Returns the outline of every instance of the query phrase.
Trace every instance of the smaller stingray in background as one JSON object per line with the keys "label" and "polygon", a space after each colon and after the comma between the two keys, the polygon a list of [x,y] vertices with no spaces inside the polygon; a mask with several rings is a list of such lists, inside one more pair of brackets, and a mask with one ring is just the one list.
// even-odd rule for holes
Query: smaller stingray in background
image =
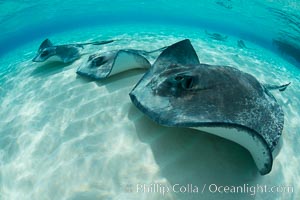
{"label": "smaller stingray in background", "polygon": [[209,32],[205,30],[205,33],[212,39],[220,41],[226,41],[228,37],[229,36],[222,35],[218,33],[209,33]]}
{"label": "smaller stingray in background", "polygon": [[215,3],[227,9],[232,9],[232,7],[233,9],[231,0],[226,0],[228,1],[216,1]]}
{"label": "smaller stingray in background", "polygon": [[239,144],[248,150],[252,156],[259,171],[263,175],[268,174],[272,168],[274,158],[280,145],[278,145],[280,137],[282,133],[284,122],[284,115],[283,110],[269,90],[276,89],[283,91],[290,83],[278,86],[261,84],[255,77],[249,74],[232,67],[215,65],[201,64],[195,51],[189,40],[184,40],[170,46],[161,53],[153,65],[146,73],[130,93],[130,97],[133,103],[138,109],[155,122],[161,125],[171,127],[182,127],[195,129],[207,132],[230,140]]}
{"label": "smaller stingray in background", "polygon": [[101,45],[110,43],[116,41],[114,40],[100,41],[83,43],[73,44],[57,45],[53,45],[51,41],[49,39],[45,39],[41,44],[38,50],[37,55],[31,60],[34,62],[43,62],[51,58],[52,61],[57,61],[65,63],[70,63],[80,58],[81,54],[80,53],[80,49],[83,49],[85,45]]}
{"label": "smaller stingray in background", "polygon": [[77,69],[77,73],[84,76],[98,80],[106,78],[113,75],[127,70],[134,69],[148,69],[151,67],[151,63],[149,61],[151,54],[156,52],[160,52],[168,47],[163,47],[158,49],[151,51],[138,50],[130,49],[115,50],[96,54],[89,56],[88,61],[84,63]]}
{"label": "smaller stingray in background", "polygon": [[241,39],[239,40],[237,40],[237,46],[242,49],[246,49],[253,50],[253,48],[248,48],[250,47],[246,46],[245,42]]}
{"label": "smaller stingray in background", "polygon": [[243,40],[241,40],[241,39],[237,41],[237,46],[240,48],[247,48]]}

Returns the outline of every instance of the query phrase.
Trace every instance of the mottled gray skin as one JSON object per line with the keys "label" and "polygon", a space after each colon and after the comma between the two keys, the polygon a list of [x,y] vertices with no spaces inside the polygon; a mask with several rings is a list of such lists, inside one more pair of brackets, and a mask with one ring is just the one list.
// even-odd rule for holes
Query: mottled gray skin
{"label": "mottled gray skin", "polygon": [[[100,80],[108,77],[112,74],[111,73],[115,66],[115,62],[118,57],[122,54],[126,54],[128,58],[128,60],[131,59],[135,60],[136,65],[133,66],[129,69],[139,68],[143,68],[148,69],[152,66],[148,60],[149,59],[151,54],[157,52],[161,51],[167,47],[164,47],[159,49],[151,51],[138,50],[132,49],[127,49],[117,50],[91,55],[86,63],[84,63],[77,69],[77,73],[80,75],[88,77],[93,79]],[[125,66],[127,63],[124,62],[123,65]],[[123,69],[126,70],[130,70],[127,68]],[[121,66],[117,66],[121,68],[123,67]]]}
{"label": "mottled gray skin", "polygon": [[271,171],[273,159],[272,152],[277,144],[282,132],[284,121],[284,115],[282,110],[276,100],[263,85],[258,82],[252,75],[242,72],[232,67],[208,65],[199,63],[198,58],[193,48],[188,40],[184,40],[169,47],[162,53],[149,71],[144,76],[131,92],[130,95],[132,102],[144,113],[153,120],[162,125],[173,127],[201,127],[205,126],[222,127],[233,127],[237,129],[241,129],[249,134],[267,148],[267,152],[261,152],[266,156],[264,169],[260,169],[260,174],[266,174]]}
{"label": "mottled gray skin", "polygon": [[80,49],[83,49],[83,46],[91,44],[92,45],[100,45],[110,43],[114,41],[115,40],[101,41],[87,43],[75,44],[57,45],[53,45],[49,39],[45,39],[40,46],[37,55],[31,60],[34,62],[43,62],[47,60],[52,57],[56,56],[58,58],[57,61],[60,61],[64,63],[70,63],[80,58],[81,54],[80,53]]}

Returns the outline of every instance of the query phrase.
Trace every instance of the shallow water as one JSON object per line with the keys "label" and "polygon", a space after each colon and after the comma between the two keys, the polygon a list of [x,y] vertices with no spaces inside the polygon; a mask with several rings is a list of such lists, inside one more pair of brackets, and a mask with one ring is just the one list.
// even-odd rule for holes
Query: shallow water
{"label": "shallow water", "polygon": [[[283,133],[283,147],[274,162],[272,172],[266,176],[260,176],[252,159],[248,152],[236,144],[211,135],[188,129],[177,129],[158,126],[136,109],[130,101],[128,94],[145,71],[137,70],[123,73],[112,77],[104,81],[91,81],[75,74],[77,67],[88,58],[87,54],[70,65],[63,65],[58,63],[48,64],[37,64],[30,61],[35,53],[40,41],[35,41],[6,55],[5,59],[1,59],[1,66],[8,66],[6,71],[2,72],[1,81],[0,139],[1,143],[1,199],[186,199],[212,198],[233,199],[297,199],[300,186],[298,182],[300,176],[298,170],[300,164],[298,160],[299,142],[297,135],[300,127],[299,122],[299,78],[294,75],[299,73],[299,69],[268,51],[246,40],[245,42],[249,49],[241,49],[236,46],[237,38],[230,37],[227,42],[214,41],[206,36],[203,29],[195,29],[179,26],[149,26],[145,28],[131,25],[92,28],[54,35],[51,39],[60,43],[95,40],[105,38],[119,38],[120,41],[103,46],[86,48],[84,52],[104,51],[123,47],[149,50],[171,44],[184,38],[190,38],[199,56],[201,63],[229,65],[256,76],[261,82],[276,83],[291,81],[292,85],[284,92],[272,92],[285,111],[285,125]],[[247,185],[294,186],[294,193],[258,193],[220,194],[207,191],[203,193],[189,192],[181,193],[169,192],[163,196],[158,192],[136,192],[136,184],[149,184],[155,183],[169,188],[175,184],[185,185],[192,184],[200,188],[205,184],[232,185]],[[20,56],[27,52],[21,60]]]}
{"label": "shallow water", "polygon": [[164,24],[186,25],[194,27],[202,27],[219,31],[228,34],[250,40],[267,48],[272,48],[272,39],[278,39],[294,46],[300,51],[299,37],[300,31],[299,24],[300,18],[298,14],[300,7],[298,0],[255,0],[251,1],[233,0],[203,0],[199,1],[191,0],[154,0],[148,1],[122,0],[106,1],[108,0],[68,1],[62,2],[58,0],[47,1],[15,0],[0,0],[0,23],[1,27],[0,48],[0,55],[31,41],[40,38],[49,37],[49,35],[64,31],[85,27],[105,25],[131,23],[144,25],[149,23]]}
{"label": "shallow water", "polygon": [[[227,199],[298,199],[300,195],[299,153],[300,107],[300,66],[292,57],[282,57],[272,43],[272,39],[283,39],[298,48],[299,29],[297,11],[300,7],[298,1],[255,1],[247,2],[235,0],[227,1],[183,1],[155,0],[143,2],[117,0],[113,2],[99,1],[75,2],[40,1],[36,3],[32,1],[0,1],[0,23],[1,27],[0,52],[0,199],[6,200],[23,199],[65,199],[69,200],[110,199]],[[227,140],[194,130],[162,127],[152,122],[133,106],[128,95],[145,71],[141,70],[128,71],[112,77],[104,81],[93,81],[76,75],[76,70],[81,63],[85,62],[91,53],[123,48],[151,50],[173,43],[186,38],[190,39],[202,63],[231,66],[253,75],[261,82],[279,84],[293,82],[285,92],[272,92],[285,112],[285,123],[282,138],[283,145],[273,164],[272,172],[265,176],[260,176],[250,155],[245,149]],[[82,58],[69,65],[58,63],[44,63],[40,64],[31,62],[41,41],[47,36],[56,44],[62,44],[115,38],[119,41],[106,45],[85,47]],[[293,192],[263,192],[227,193],[212,192],[207,189],[212,184],[227,186],[271,186],[293,187]],[[171,188],[175,185],[185,188],[192,187],[191,191],[162,193],[154,190],[146,192],[137,191],[137,184],[145,184],[150,187],[157,183],[162,188]],[[228,40],[224,42],[211,39],[205,34],[205,30],[221,33],[228,36]],[[248,48],[239,48],[236,42],[242,38]],[[200,188],[198,192],[193,191],[196,187]]]}

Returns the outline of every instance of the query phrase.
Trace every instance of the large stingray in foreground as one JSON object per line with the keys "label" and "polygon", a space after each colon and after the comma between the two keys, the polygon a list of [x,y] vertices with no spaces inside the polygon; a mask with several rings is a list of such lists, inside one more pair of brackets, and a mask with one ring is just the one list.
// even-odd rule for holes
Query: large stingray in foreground
{"label": "large stingray in foreground", "polygon": [[[251,75],[243,72],[231,67],[200,64],[197,56],[189,40],[184,40],[169,47],[162,52],[152,67],[143,77],[130,93],[131,100],[140,110],[153,120],[159,124],[172,127],[187,127],[197,129],[220,136],[235,142],[246,148],[251,154],[259,170],[262,175],[269,173],[272,167],[273,159],[272,153],[277,145],[283,129],[284,119],[284,115],[280,106],[272,95],[264,85],[259,82]],[[287,85],[281,88],[283,91]]]}

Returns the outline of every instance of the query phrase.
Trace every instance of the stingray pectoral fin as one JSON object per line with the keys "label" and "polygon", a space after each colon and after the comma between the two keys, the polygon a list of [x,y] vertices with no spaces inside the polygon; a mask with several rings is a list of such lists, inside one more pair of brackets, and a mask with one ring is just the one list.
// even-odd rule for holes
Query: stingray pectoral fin
{"label": "stingray pectoral fin", "polygon": [[68,45],[63,45],[61,46],[57,46],[56,49],[56,56],[58,56],[61,60],[62,62],[66,63],[70,63],[80,58],[81,56],[79,51],[77,47],[72,46]]}
{"label": "stingray pectoral fin", "polygon": [[53,46],[52,42],[48,39],[45,39],[41,44],[39,48],[38,52],[41,52],[43,49]]}
{"label": "stingray pectoral fin", "polygon": [[248,128],[242,126],[236,125],[224,125],[216,124],[214,125],[209,125],[205,126],[193,127],[193,129],[201,130],[202,131],[213,134],[232,141],[240,145],[249,151],[261,175],[267,174],[271,171],[273,162],[272,152],[266,142],[259,134],[252,130]]}
{"label": "stingray pectoral fin", "polygon": [[148,69],[152,66],[151,65],[147,59],[141,55],[137,54],[138,53],[128,51],[120,50],[117,54],[111,69],[109,76],[123,72],[128,70],[135,69]]}
{"label": "stingray pectoral fin", "polygon": [[94,79],[99,80],[103,79],[109,76],[110,73],[113,66],[114,62],[117,52],[115,51],[110,51],[112,52],[107,52],[100,54],[96,54],[89,56],[89,57],[88,61],[84,63],[77,69],[76,73],[80,75]]}
{"label": "stingray pectoral fin", "polygon": [[32,60],[32,62],[42,62],[38,59],[40,55],[38,53]]}
{"label": "stingray pectoral fin", "polygon": [[159,73],[160,71],[165,70],[167,66],[174,65],[179,65],[177,64],[184,65],[196,65],[200,64],[199,59],[189,39],[185,39],[185,40],[180,41],[172,45],[167,47],[159,56],[153,65],[152,69],[155,73]]}

